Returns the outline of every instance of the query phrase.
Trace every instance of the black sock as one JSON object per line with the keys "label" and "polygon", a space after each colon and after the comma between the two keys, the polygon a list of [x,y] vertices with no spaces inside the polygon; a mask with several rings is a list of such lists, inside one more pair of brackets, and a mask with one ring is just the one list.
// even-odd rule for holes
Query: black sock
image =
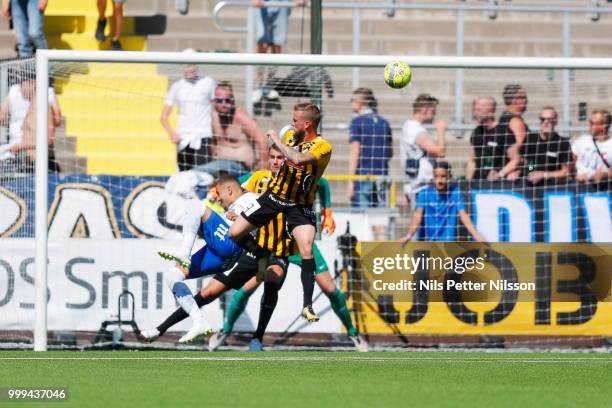
{"label": "black sock", "polygon": [[248,234],[240,240],[235,241],[239,246],[248,252],[252,253],[257,259],[269,256],[270,251],[259,246],[253,236]]}
{"label": "black sock", "polygon": [[303,290],[303,305],[304,307],[308,306],[312,304],[312,300],[314,288],[314,274],[316,269],[316,265],[314,259],[303,259],[301,269],[301,279]]}
{"label": "black sock", "polygon": [[264,282],[264,291],[260,306],[260,311],[257,329],[253,336],[253,338],[259,339],[262,343],[265,331],[278,301],[278,297],[279,285],[274,282]]}
{"label": "black sock", "polygon": [[[181,308],[178,308],[174,313],[169,316],[166,320],[157,327],[157,329],[160,333],[162,335],[170,328],[188,317],[190,315]],[[200,307],[209,303],[215,299],[209,298],[203,298],[199,291],[194,297],[196,304]]]}
{"label": "black sock", "polygon": [[162,323],[156,328],[160,332],[160,336],[164,334],[168,329],[176,324],[189,317],[189,314],[179,307],[176,311],[172,314]]}
{"label": "black sock", "polygon": [[194,297],[194,299],[199,308],[211,302],[216,299],[215,298],[209,297],[203,298],[200,293],[199,291]]}

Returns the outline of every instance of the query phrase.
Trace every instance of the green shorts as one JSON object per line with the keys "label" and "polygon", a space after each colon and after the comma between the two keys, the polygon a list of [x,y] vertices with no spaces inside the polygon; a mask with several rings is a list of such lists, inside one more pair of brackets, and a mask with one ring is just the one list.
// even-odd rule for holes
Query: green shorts
{"label": "green shorts", "polygon": [[[315,275],[325,272],[329,271],[329,268],[324,258],[315,243],[313,246],[313,252],[316,268]],[[302,262],[302,259],[299,253],[291,256],[288,258],[289,262],[298,266],[301,266]]]}

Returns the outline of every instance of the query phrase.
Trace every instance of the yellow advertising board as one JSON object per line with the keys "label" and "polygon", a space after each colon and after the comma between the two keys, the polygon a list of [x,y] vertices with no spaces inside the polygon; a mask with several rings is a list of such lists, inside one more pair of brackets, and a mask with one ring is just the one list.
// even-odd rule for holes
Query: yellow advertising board
{"label": "yellow advertising board", "polygon": [[355,271],[351,293],[354,307],[358,313],[361,330],[370,333],[435,334],[566,335],[612,336],[612,244],[556,244],[502,243],[488,246],[475,243],[408,243],[404,248],[397,242],[364,242],[359,246],[360,260]]}

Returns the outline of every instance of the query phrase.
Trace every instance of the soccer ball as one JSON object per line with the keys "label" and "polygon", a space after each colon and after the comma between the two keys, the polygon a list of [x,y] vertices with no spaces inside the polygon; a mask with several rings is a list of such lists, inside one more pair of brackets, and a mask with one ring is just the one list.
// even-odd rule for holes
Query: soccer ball
{"label": "soccer ball", "polygon": [[397,89],[402,88],[409,84],[411,80],[411,68],[406,62],[397,60],[389,62],[385,67],[384,72],[384,80],[388,86]]}

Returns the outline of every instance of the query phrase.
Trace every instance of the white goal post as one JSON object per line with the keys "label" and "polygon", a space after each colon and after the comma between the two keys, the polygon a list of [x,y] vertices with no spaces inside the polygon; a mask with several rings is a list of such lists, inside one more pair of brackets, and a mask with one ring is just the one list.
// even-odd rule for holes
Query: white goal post
{"label": "white goal post", "polygon": [[597,70],[612,70],[612,58],[526,58],[478,57],[374,56],[337,55],[276,55],[254,54],[210,53],[153,52],[95,52],[52,50],[38,50],[36,56],[36,78],[37,84],[36,99],[36,140],[35,187],[35,304],[34,351],[43,351],[47,350],[47,290],[48,198],[47,168],[48,156],[48,93],[50,68],[56,63],[67,62],[103,62],[181,64],[189,63],[202,64],[210,64],[247,67],[245,92],[249,101],[254,75],[253,65],[293,66],[371,68],[381,68],[380,75],[382,81],[382,68],[389,62],[396,59],[404,60],[414,68],[453,68],[512,69]]}

